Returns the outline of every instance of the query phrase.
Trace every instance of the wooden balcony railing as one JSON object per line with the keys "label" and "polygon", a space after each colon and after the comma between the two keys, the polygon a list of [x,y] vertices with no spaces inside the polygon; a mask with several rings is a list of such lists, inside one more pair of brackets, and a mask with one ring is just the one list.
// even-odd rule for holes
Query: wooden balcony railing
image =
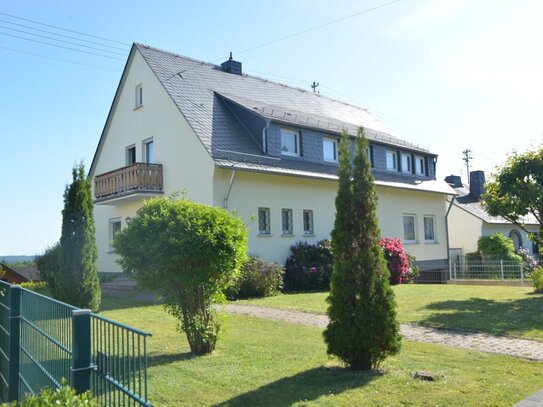
{"label": "wooden balcony railing", "polygon": [[94,178],[94,194],[96,199],[111,198],[133,192],[163,192],[163,169],[161,164],[134,163],[130,165],[99,175]]}

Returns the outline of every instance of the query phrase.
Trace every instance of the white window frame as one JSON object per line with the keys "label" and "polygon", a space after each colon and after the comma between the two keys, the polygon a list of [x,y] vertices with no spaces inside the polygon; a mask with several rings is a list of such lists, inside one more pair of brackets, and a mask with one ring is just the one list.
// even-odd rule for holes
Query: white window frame
{"label": "white window frame", "polygon": [[[287,129],[281,129],[281,138],[280,143],[281,149],[281,154],[284,155],[290,156],[299,157],[301,156],[300,151],[300,135],[298,131],[291,130]],[[282,147],[283,145],[283,136],[285,135],[294,136],[295,140],[295,152],[283,151]]]}
{"label": "white window frame", "polygon": [[[418,175],[425,175],[425,162],[424,157],[420,156],[415,156],[415,173]],[[419,169],[419,165],[420,163],[420,167]]]}
{"label": "white window frame", "polygon": [[[338,140],[336,139],[331,138],[327,137],[323,137],[323,160],[326,162],[330,162],[337,163],[338,161]],[[327,143],[332,143],[333,151],[333,158],[331,159],[326,157],[325,152],[325,144]]]}
{"label": "white window frame", "polygon": [[[387,170],[392,171],[397,171],[398,169],[397,151],[390,150],[386,150],[386,166]],[[389,166],[390,162],[389,161],[389,157],[392,157],[392,161],[393,165],[392,167]]]}
{"label": "white window frame", "polygon": [[[314,213],[312,209],[304,209],[303,212],[302,221],[303,225],[303,232],[304,236],[313,236],[314,234]],[[308,218],[308,225],[306,225],[306,214]]]}
{"label": "white window frame", "polygon": [[[293,236],[293,210],[289,208],[282,208],[281,211],[281,221],[282,235],[285,236]],[[286,229],[285,226],[285,219],[286,221]],[[286,220],[285,218],[286,215]]]}
{"label": "white window frame", "polygon": [[411,154],[401,153],[401,159],[402,169],[402,173],[412,173],[412,161]]}
{"label": "white window frame", "polygon": [[[259,207],[257,211],[257,219],[258,225],[257,223],[259,237],[260,236],[271,236],[271,212],[269,207]],[[264,228],[261,228],[261,214],[264,214],[265,217],[264,222]]]}
{"label": "white window frame", "polygon": [[[143,140],[142,145],[142,161],[145,163],[150,164],[155,163],[154,142],[153,137]],[[148,154],[148,147],[149,143],[153,145],[152,160],[149,159]]]}
{"label": "white window frame", "polygon": [[[417,243],[417,216],[416,214],[408,213],[404,213],[402,217],[403,237],[404,244],[405,243],[410,244]],[[413,239],[407,239],[406,236],[406,227],[405,222],[408,217],[414,218],[413,219]]]}
{"label": "white window frame", "polygon": [[[137,162],[137,153],[136,146],[134,143],[133,145],[127,146],[125,150],[125,158],[126,164],[127,166],[133,164]],[[134,154],[133,156],[134,160],[132,163],[130,159],[131,157],[130,150],[134,149]]]}
{"label": "white window frame", "polygon": [[139,84],[135,86],[135,109],[141,108],[143,105],[143,92],[142,83]]}
{"label": "white window frame", "polygon": [[[435,243],[437,242],[436,235],[436,228],[435,215],[424,215],[423,219],[424,233],[424,239],[425,243]],[[426,233],[426,219],[431,219],[432,221],[432,231],[433,237],[432,239],[428,239]]]}
{"label": "white window frame", "polygon": [[[119,216],[115,218],[110,218],[108,222],[109,225],[108,230],[108,235],[109,237],[108,242],[109,252],[113,252],[114,250],[111,244],[116,234],[117,233],[121,230],[122,226],[122,220]],[[113,225],[118,225],[118,230],[116,226]]]}

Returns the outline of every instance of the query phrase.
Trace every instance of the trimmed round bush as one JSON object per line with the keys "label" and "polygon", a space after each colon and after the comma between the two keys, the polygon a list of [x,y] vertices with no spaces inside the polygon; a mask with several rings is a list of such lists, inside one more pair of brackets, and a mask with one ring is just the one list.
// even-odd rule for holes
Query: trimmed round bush
{"label": "trimmed round bush", "polygon": [[283,280],[284,270],[279,264],[272,262],[264,261],[256,257],[251,257],[245,264],[232,286],[226,292],[229,299],[242,299],[260,297],[265,297],[277,295],[283,289]]}
{"label": "trimmed round bush", "polygon": [[543,266],[539,266],[535,268],[534,269],[531,275],[534,287],[536,293],[543,293]]}

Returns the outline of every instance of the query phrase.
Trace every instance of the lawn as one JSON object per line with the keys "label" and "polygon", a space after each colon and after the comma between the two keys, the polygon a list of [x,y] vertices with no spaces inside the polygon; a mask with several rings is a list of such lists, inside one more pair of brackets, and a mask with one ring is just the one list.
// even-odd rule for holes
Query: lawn
{"label": "lawn", "polygon": [[[398,319],[402,322],[412,322],[435,327],[485,332],[529,339],[543,340],[543,294],[533,294],[533,288],[504,286],[422,285],[403,285],[394,287],[398,308]],[[272,307],[298,310],[326,314],[326,292],[291,294],[239,302]]]}
{"label": "lawn", "polygon": [[[401,353],[385,361],[380,373],[358,373],[343,368],[333,359],[327,357],[320,329],[235,315],[227,315],[225,332],[212,356],[191,357],[185,337],[176,331],[174,319],[163,311],[162,306],[124,299],[116,299],[106,296],[104,300],[103,315],[153,333],[148,344],[150,397],[155,406],[291,406],[353,406],[439,406],[454,405],[509,406],[543,387],[543,364],[509,357],[434,345],[404,341]],[[435,382],[425,382],[414,379],[412,375],[417,369],[443,374],[442,378]]]}

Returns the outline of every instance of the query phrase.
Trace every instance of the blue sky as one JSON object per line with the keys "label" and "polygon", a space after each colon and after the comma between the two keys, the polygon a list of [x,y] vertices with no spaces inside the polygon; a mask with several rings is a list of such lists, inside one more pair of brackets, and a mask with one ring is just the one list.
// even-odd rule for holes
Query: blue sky
{"label": "blue sky", "polygon": [[[543,27],[539,22],[543,7],[540,1],[398,0],[332,1],[306,0],[265,2],[255,1],[161,1],[145,2],[105,1],[0,1],[0,138],[1,144],[0,255],[40,253],[60,237],[62,193],[70,179],[72,166],[81,160],[89,167],[132,42],[139,42],[217,64],[226,59],[230,50],[243,64],[243,71],[308,89],[312,81],[319,82],[321,94],[366,107],[398,136],[430,148],[439,155],[438,176],[465,174],[461,151],[469,147],[473,152],[472,168],[490,172],[513,149],[523,150],[541,143],[543,131]],[[250,48],[354,14],[351,18],[257,48]],[[51,43],[99,54],[95,55],[47,45]],[[63,43],[29,33],[68,41]],[[101,38],[80,35],[73,30]],[[361,12],[382,5],[373,11]],[[34,39],[29,41],[14,36]]]}

